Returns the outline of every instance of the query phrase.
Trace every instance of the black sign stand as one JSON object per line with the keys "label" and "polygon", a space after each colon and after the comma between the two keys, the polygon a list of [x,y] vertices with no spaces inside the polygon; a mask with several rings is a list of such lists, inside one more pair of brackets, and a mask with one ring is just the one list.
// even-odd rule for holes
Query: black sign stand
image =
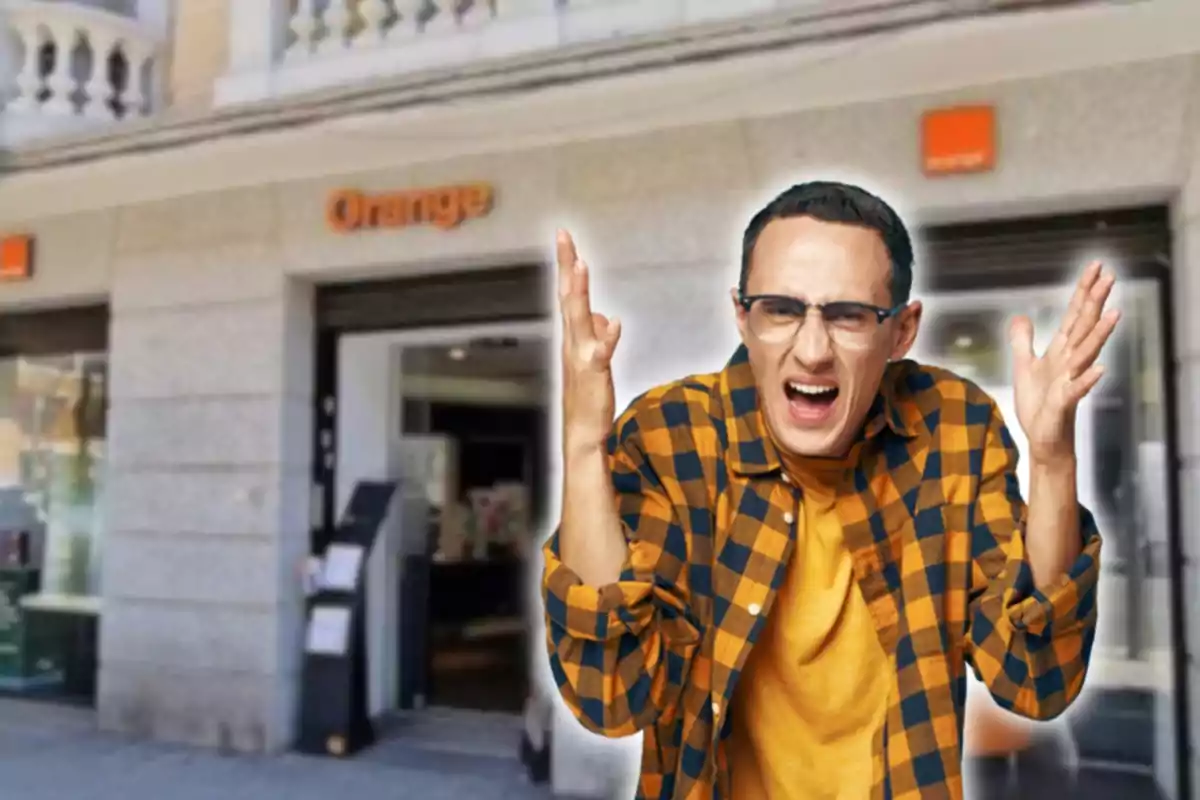
{"label": "black sign stand", "polygon": [[300,752],[340,757],[351,755],[372,744],[375,737],[368,710],[367,684],[366,603],[363,575],[369,554],[387,514],[396,486],[394,482],[358,482],[345,512],[328,544],[324,557],[328,561],[336,548],[348,552],[362,548],[356,574],[349,577],[353,585],[321,586],[309,600],[297,748]]}

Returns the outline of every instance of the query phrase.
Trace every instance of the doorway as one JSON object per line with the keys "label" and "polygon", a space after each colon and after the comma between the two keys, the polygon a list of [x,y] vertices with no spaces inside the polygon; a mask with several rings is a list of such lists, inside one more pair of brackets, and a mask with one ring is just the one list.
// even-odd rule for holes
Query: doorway
{"label": "doorway", "polygon": [[397,500],[367,564],[368,693],[371,715],[433,707],[519,713],[528,687],[527,562],[537,540],[544,495],[546,461],[547,331],[541,323],[520,322],[342,335],[338,344],[336,489],[335,505],[343,507],[359,479],[398,480]]}
{"label": "doorway", "polygon": [[401,706],[408,705],[422,695],[431,706],[520,713],[529,687],[527,586],[532,577],[526,565],[536,542],[545,505],[547,440],[547,342],[544,334],[521,335],[511,327],[485,335],[465,337],[457,343],[406,346],[400,360],[402,436],[437,455],[420,466],[420,479],[429,486],[430,530],[425,554],[405,562],[406,575],[420,569],[425,574],[407,581],[416,601],[425,601],[427,627],[422,641],[409,652],[426,654],[422,664],[406,658],[403,669],[414,675],[425,675],[424,685],[402,681]]}
{"label": "doorway", "polygon": [[538,535],[545,483],[548,308],[542,267],[531,266],[318,287],[317,297],[317,356],[312,551],[320,553],[356,481],[377,478],[399,481],[395,502],[365,570],[368,706],[386,745],[378,758],[399,758],[397,746],[433,757],[469,751],[476,756],[514,757],[520,710],[526,698],[530,650],[524,614],[530,586],[525,565]]}

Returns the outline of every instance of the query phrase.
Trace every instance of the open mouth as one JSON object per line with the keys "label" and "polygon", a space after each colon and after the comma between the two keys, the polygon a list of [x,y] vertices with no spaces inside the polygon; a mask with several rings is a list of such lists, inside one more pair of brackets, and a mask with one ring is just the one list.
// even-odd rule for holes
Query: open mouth
{"label": "open mouth", "polygon": [[799,422],[811,422],[824,420],[832,409],[840,391],[836,385],[825,383],[814,383],[788,380],[784,384],[784,389],[792,415]]}

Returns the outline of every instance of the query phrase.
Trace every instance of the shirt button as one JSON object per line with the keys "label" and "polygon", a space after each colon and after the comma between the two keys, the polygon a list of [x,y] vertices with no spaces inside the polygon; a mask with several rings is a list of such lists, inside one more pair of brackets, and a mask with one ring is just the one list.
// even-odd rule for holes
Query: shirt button
{"label": "shirt button", "polygon": [[714,700],[712,703],[712,710],[714,719],[720,716],[720,706],[719,702]]}
{"label": "shirt button", "polygon": [[795,519],[794,515],[790,512],[786,512],[783,516],[783,519],[786,524],[790,525],[794,523]]}
{"label": "shirt button", "polygon": [[749,613],[753,616],[757,616],[761,611],[761,605],[757,603],[751,603],[747,609]]}

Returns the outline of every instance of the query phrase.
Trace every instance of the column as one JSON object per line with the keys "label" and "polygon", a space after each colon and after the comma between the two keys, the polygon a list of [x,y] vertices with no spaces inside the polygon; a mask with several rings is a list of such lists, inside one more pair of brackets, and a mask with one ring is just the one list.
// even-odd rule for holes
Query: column
{"label": "column", "polygon": [[214,90],[214,104],[218,106],[251,102],[271,96],[271,74],[282,54],[286,40],[290,12],[289,3],[285,0],[217,0],[227,3],[228,29],[228,62],[227,73],[217,81]]}
{"label": "column", "polygon": [[156,739],[249,752],[272,752],[288,747],[294,732],[304,610],[297,566],[308,548],[311,475],[312,302],[309,287],[287,281],[281,270],[275,205],[270,189],[250,189],[181,199],[120,212],[112,306],[110,441],[111,453],[98,697],[101,727]]}

